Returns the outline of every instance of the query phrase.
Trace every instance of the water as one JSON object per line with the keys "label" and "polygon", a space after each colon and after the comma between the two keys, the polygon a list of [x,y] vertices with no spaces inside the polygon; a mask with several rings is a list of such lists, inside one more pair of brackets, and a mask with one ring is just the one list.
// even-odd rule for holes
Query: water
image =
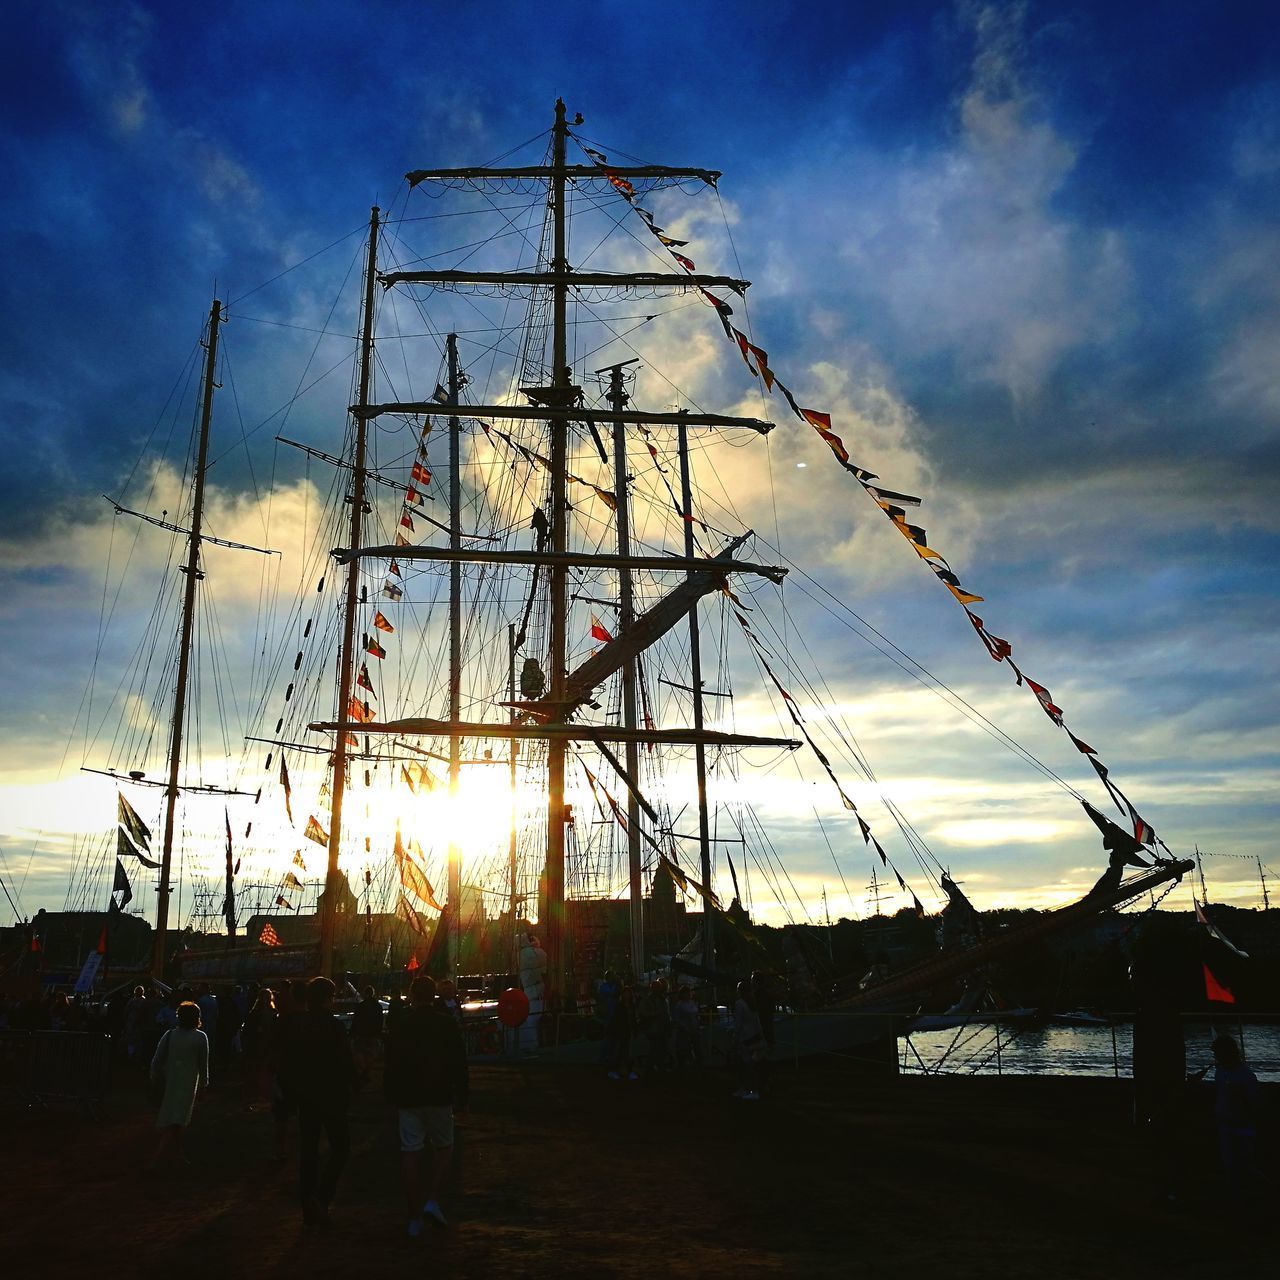
{"label": "water", "polygon": [[[1067,1075],[1129,1078],[1132,1074],[1132,1028],[1128,1023],[1114,1026],[1054,1026],[1031,1028],[1001,1026],[999,1062],[997,1066],[995,1030],[987,1025],[915,1033],[899,1042],[900,1060],[908,1073],[921,1071],[920,1058],[931,1071],[942,1061],[942,1071],[958,1074]],[[1210,1045],[1215,1036],[1229,1030],[1242,1043],[1247,1063],[1262,1081],[1280,1081],[1280,1026],[1271,1025],[1186,1022],[1187,1069],[1190,1073],[1213,1063]]]}

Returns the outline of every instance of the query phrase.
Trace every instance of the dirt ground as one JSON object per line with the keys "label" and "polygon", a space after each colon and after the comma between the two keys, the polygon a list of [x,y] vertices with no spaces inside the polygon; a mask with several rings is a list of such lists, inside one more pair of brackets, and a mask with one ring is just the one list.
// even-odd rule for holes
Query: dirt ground
{"label": "dirt ground", "polygon": [[327,1229],[304,1228],[297,1206],[295,1161],[274,1159],[271,1115],[248,1110],[244,1089],[231,1071],[199,1102],[189,1137],[191,1167],[156,1175],[146,1168],[155,1140],[151,1105],[141,1084],[123,1080],[94,1115],[68,1108],[0,1107],[3,1220],[0,1253],[9,1274],[275,1277],[421,1273],[470,1276],[933,1276],[961,1277],[1220,1276],[1248,1266],[1268,1272],[1276,1238],[1263,1215],[1277,1205],[1274,1141],[1260,1161],[1270,1177],[1255,1208],[1231,1204],[1216,1181],[1205,1127],[1190,1116],[1180,1146],[1182,1203],[1158,1206],[1151,1158],[1127,1123],[1128,1091],[1122,1082],[1073,1079],[856,1079],[836,1066],[777,1069],[769,1096],[758,1104],[733,1100],[729,1078],[720,1074],[613,1083],[596,1070],[531,1065],[473,1067],[473,1103],[462,1141],[461,1190],[443,1202],[451,1224],[411,1241],[405,1233],[393,1121],[374,1084],[358,1097],[352,1109],[353,1152]]}

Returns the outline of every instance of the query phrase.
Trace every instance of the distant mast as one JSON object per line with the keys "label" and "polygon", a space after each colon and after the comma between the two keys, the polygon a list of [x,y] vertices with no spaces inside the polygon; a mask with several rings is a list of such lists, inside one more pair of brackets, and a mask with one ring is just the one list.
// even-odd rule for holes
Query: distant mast
{"label": "distant mast", "polygon": [[[339,864],[342,830],[342,812],[347,773],[348,735],[355,725],[349,712],[353,685],[355,624],[359,593],[360,561],[353,558],[348,567],[343,617],[338,694],[338,727],[332,759],[331,815],[326,876],[320,916],[320,973],[327,976],[332,969],[338,891],[341,875]],[[373,360],[374,332],[374,293],[380,209],[375,205],[371,211],[359,362],[359,405],[368,404]],[[360,548],[366,501],[366,454],[367,418],[357,414],[355,418],[355,439],[351,497],[350,540],[352,548]]]}
{"label": "distant mast", "polygon": [[211,421],[221,309],[220,301],[215,299],[211,305],[203,395],[193,495],[193,509],[187,561],[181,569],[187,576],[180,626],[178,664],[169,753],[169,766],[152,972],[162,978],[165,972],[172,859],[187,696],[194,631],[196,588],[202,574],[199,567],[208,445]]}

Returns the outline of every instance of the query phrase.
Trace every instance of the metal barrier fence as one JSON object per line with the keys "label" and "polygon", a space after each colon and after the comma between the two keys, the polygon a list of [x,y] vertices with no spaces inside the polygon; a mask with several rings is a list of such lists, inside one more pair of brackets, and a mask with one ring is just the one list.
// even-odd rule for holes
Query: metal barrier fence
{"label": "metal barrier fence", "polygon": [[[900,1069],[905,1073],[941,1074],[944,1069],[963,1074],[1109,1076],[1115,1079],[1129,1078],[1132,1073],[1134,1013],[1118,1011],[1084,1021],[1035,1021],[1016,1015],[985,1014],[955,1019],[947,1026],[904,1029],[900,1041]],[[1237,1041],[1247,1063],[1263,1081],[1280,1078],[1280,1015],[1256,1015],[1247,1021],[1227,1013],[1218,1014],[1195,1011],[1176,1015],[1181,1021],[1188,1071],[1212,1065],[1211,1041],[1225,1032]]]}
{"label": "metal barrier fence", "polygon": [[112,1049],[111,1036],[94,1033],[60,1031],[0,1032],[0,1093],[34,1104],[65,1102],[96,1104],[105,1096],[109,1084]]}

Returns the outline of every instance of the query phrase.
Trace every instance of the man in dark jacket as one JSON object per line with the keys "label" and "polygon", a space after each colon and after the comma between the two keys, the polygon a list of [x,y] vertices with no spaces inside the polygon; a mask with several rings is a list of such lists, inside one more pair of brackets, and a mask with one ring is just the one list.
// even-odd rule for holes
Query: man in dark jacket
{"label": "man in dark jacket", "polygon": [[359,1071],[362,1086],[367,1082],[377,1055],[383,1032],[383,1012],[373,986],[365,986],[363,998],[354,1011],[351,1027],[352,1047]]}
{"label": "man in dark jacket", "polygon": [[[387,1099],[397,1107],[404,1176],[409,1208],[409,1236],[416,1237],[423,1232],[423,1214],[443,1225],[445,1220],[438,1198],[452,1158],[454,1114],[464,1114],[468,1099],[468,1071],[461,1032],[457,1022],[435,1004],[436,989],[433,979],[422,975],[412,982],[409,1010],[388,1029],[384,1082]],[[421,1166],[423,1149],[432,1148],[427,1201],[421,1199]]]}
{"label": "man in dark jacket", "polygon": [[[328,978],[314,977],[306,987],[306,1011],[282,1031],[282,1080],[299,1112],[300,1188],[305,1222],[312,1225],[324,1225],[339,1176],[349,1154],[348,1108],[356,1071],[347,1036],[333,1014],[335,986]],[[318,1144],[323,1130],[328,1140],[328,1159],[321,1171]]]}

